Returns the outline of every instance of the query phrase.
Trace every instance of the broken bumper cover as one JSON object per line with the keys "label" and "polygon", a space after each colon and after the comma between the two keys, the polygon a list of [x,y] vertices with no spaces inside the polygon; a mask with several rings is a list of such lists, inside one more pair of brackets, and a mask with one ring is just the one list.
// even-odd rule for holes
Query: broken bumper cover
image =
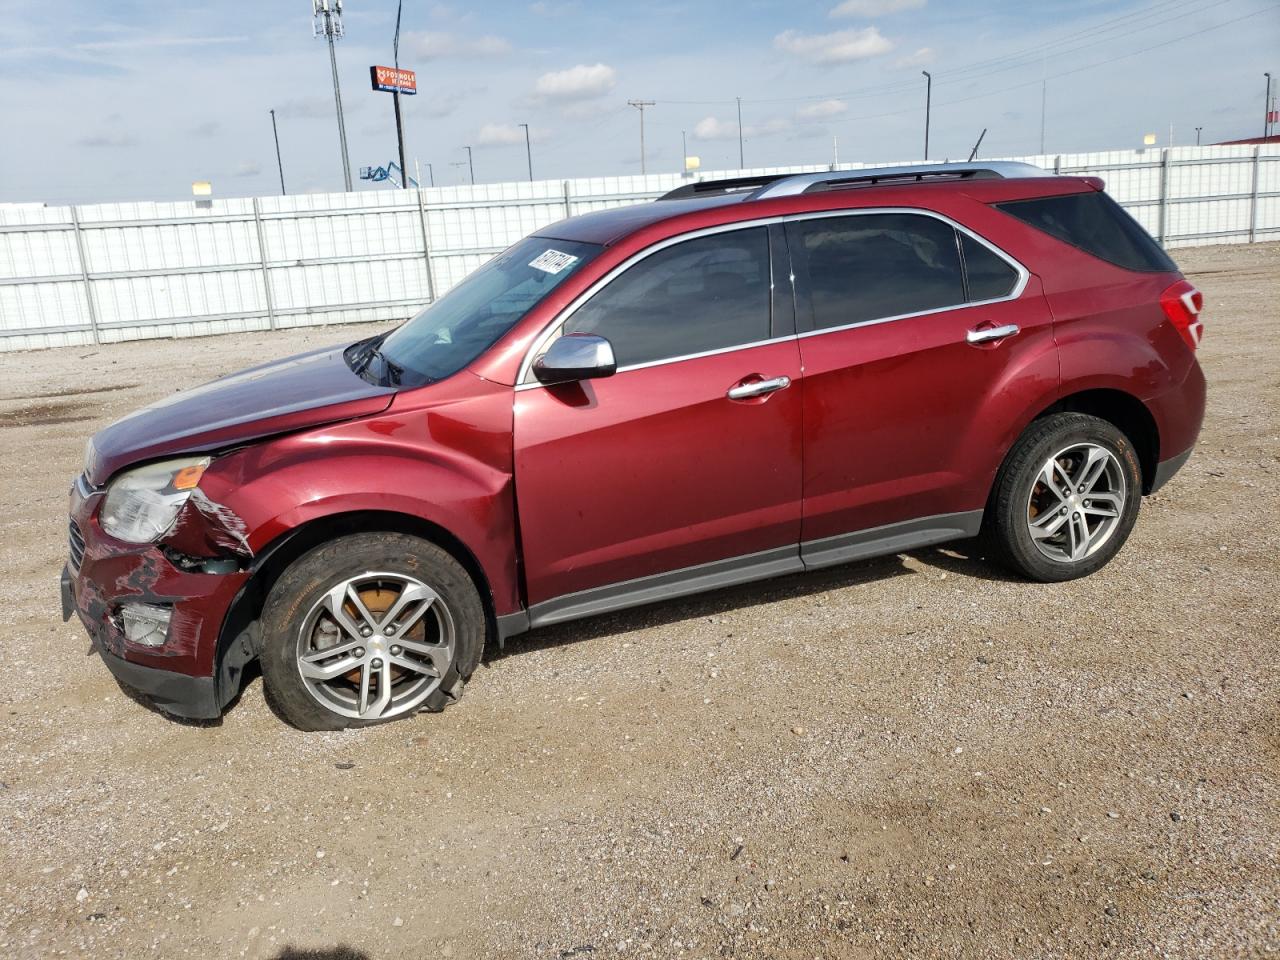
{"label": "broken bumper cover", "polygon": [[61,576],[61,588],[63,619],[67,621],[78,612],[96,650],[104,663],[119,682],[145,697],[166,713],[187,719],[215,719],[221,715],[223,703],[212,674],[195,676],[131,661],[113,652],[107,647],[109,627],[96,628],[77,605],[75,589],[75,578],[68,567],[64,567]]}
{"label": "broken bumper cover", "polygon": [[[71,499],[72,561],[61,572],[61,592],[64,621],[76,613],[108,668],[121,682],[152,699],[161,710],[179,717],[215,719],[236,691],[219,690],[215,672],[221,631],[229,607],[249,575],[246,571],[211,573],[179,569],[156,544],[127,544],[110,538],[98,524],[96,514],[100,494],[83,495],[82,490],[73,490]],[[172,610],[164,643],[144,646],[128,640],[121,628],[121,607],[135,603],[164,607]]]}
{"label": "broken bumper cover", "polygon": [[[110,671],[121,684],[143,695],[166,713],[187,719],[215,719],[221,715],[221,706],[213,676],[192,676],[131,662],[111,652],[103,646],[94,630],[88,629],[95,648]],[[69,568],[64,566],[61,577],[61,587],[63,618],[66,622],[77,610],[74,588],[74,578]]]}

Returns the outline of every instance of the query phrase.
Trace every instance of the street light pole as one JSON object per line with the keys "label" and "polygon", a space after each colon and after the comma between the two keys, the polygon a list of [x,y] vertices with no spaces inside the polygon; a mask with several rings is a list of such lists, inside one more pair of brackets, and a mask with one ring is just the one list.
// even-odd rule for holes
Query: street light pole
{"label": "street light pole", "polygon": [[[396,88],[393,92],[393,103],[396,126],[399,161],[401,173],[401,185],[404,190],[409,190],[409,178],[406,165],[405,145],[400,100],[401,93]],[[398,54],[403,0],[399,1],[397,9],[397,16],[393,46],[394,65],[398,76],[399,66]]]}
{"label": "street light pole", "polygon": [[745,168],[743,144],[742,107],[742,98],[737,96],[737,119],[739,146],[739,169]]}
{"label": "street light pole", "polygon": [[463,146],[467,153],[468,157],[467,163],[469,172],[470,183],[473,187],[475,183],[472,146]]}
{"label": "street light pole", "polygon": [[921,71],[927,80],[926,103],[925,133],[924,148],[924,159],[928,161],[929,149],[930,116],[931,106],[931,74],[927,71]]}
{"label": "street light pole", "polygon": [[1196,135],[1196,146],[1200,147],[1201,143],[1201,135],[1202,127],[1198,126],[1195,127]]}
{"label": "street light pole", "polygon": [[1270,130],[1271,96],[1271,72],[1265,72],[1264,75],[1266,79],[1266,92],[1264,100],[1264,119],[1263,138],[1268,137]]}
{"label": "street light pole", "polygon": [[271,116],[275,146],[282,196],[287,194],[285,185],[279,141],[275,110],[271,109],[269,112]]}
{"label": "street light pole", "polygon": [[533,180],[532,169],[531,152],[530,129],[528,123],[517,124],[525,130],[526,147],[528,171],[528,178],[531,183]]}

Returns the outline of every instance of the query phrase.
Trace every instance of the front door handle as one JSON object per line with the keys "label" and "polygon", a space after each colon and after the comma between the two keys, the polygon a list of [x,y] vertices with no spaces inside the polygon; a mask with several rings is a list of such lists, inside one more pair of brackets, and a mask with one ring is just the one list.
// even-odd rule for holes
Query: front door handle
{"label": "front door handle", "polygon": [[966,335],[966,341],[970,344],[978,344],[1003,339],[1017,334],[1021,331],[1017,324],[1008,324],[994,327],[969,330]]}
{"label": "front door handle", "polygon": [[785,375],[775,378],[742,383],[730,388],[726,396],[732,400],[740,400],[749,399],[769,394],[790,387],[791,379]]}

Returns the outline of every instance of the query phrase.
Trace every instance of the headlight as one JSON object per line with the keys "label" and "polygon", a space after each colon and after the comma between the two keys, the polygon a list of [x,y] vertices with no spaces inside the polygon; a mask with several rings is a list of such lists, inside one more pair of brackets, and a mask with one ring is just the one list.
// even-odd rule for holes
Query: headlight
{"label": "headlight", "polygon": [[109,485],[100,518],[101,527],[110,535],[125,542],[142,543],[154,541],[167,532],[200,480],[211,460],[207,457],[168,460],[125,472]]}

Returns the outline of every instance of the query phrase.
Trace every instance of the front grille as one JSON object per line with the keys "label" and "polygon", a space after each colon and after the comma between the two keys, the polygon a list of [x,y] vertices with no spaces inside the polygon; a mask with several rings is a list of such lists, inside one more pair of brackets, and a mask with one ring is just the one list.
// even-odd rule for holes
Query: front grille
{"label": "front grille", "polygon": [[73,572],[78,572],[83,560],[85,548],[85,540],[76,522],[72,519],[69,524],[70,565]]}

